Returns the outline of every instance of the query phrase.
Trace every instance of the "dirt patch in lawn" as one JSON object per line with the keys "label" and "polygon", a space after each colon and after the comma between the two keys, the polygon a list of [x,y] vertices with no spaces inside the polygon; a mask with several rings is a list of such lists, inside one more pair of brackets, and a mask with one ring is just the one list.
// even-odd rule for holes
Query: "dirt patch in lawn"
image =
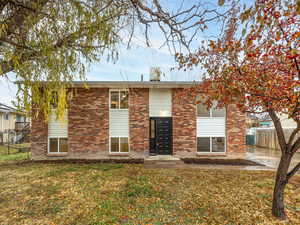
{"label": "dirt patch in lawn", "polygon": [[223,159],[205,158],[181,158],[181,160],[188,164],[207,164],[224,165],[249,166],[265,166],[262,164],[260,164],[256,162],[244,159]]}

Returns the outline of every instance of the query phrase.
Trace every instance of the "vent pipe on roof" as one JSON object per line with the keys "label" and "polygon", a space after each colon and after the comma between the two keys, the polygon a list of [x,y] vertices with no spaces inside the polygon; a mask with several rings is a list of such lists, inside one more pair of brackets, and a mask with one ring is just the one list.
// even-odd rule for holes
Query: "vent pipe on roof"
{"label": "vent pipe on roof", "polygon": [[162,73],[160,68],[158,67],[150,67],[150,81],[160,81],[160,79],[161,73]]}
{"label": "vent pipe on roof", "polygon": [[143,82],[144,78],[142,73],[141,76],[141,82]]}

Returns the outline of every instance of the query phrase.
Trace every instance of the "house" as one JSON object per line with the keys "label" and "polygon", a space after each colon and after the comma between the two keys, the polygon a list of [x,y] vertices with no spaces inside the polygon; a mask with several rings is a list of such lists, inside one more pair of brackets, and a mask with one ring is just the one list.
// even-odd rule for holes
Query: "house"
{"label": "house", "polygon": [[[85,82],[72,82],[72,89],[76,90],[76,94],[72,99],[67,109],[63,120],[57,120],[55,114],[50,115],[48,122],[43,118],[42,114],[32,120],[31,146],[32,158],[36,160],[49,159],[99,159],[124,158],[134,158],[143,159],[153,155],[171,155],[175,157],[222,156],[241,154],[245,153],[245,115],[239,111],[234,105],[230,105],[225,109],[213,109],[207,110],[205,106],[200,104],[196,105],[195,98],[187,93],[188,88],[195,86],[196,82],[150,81],[143,81],[139,82],[133,81],[89,81]],[[89,88],[85,88],[86,83]]]}
{"label": "house", "polygon": [[255,115],[250,113],[246,113],[246,127],[249,129],[253,127],[258,127],[259,125],[259,118]]}
{"label": "house", "polygon": [[5,143],[9,141],[7,140],[14,139],[19,131],[20,131],[29,124],[28,119],[24,113],[4,104],[0,103],[0,143]]}

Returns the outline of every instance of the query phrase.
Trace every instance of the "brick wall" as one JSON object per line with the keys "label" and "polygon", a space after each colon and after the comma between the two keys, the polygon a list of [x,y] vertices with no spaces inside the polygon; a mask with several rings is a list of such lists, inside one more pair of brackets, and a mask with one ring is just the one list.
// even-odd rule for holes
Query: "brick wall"
{"label": "brick wall", "polygon": [[[77,95],[73,98],[68,110],[68,134],[69,152],[66,158],[104,158],[111,157],[109,154],[109,89],[105,88],[97,88],[83,89],[77,89]],[[194,157],[196,154],[196,105],[193,97],[186,94],[181,96],[185,89],[173,89],[172,94],[173,139],[173,155],[180,157]],[[130,153],[129,157],[141,157],[148,155],[149,145],[149,89],[135,88],[137,89],[130,89],[129,106],[129,115]],[[227,129],[227,154],[235,154],[245,152],[245,115],[238,111],[234,105],[229,105],[227,111],[227,119],[226,123]],[[46,157],[47,151],[48,125],[40,114],[39,118],[32,118],[31,141],[32,157],[35,159]]]}
{"label": "brick wall", "polygon": [[130,151],[131,153],[135,152],[142,153],[146,150],[149,150],[149,89],[135,88],[137,89],[130,89],[129,116],[129,123],[130,145]]}
{"label": "brick wall", "polygon": [[86,152],[93,153],[103,152],[108,153],[109,147],[109,89],[105,88],[95,88],[85,89],[77,89],[77,95],[73,98],[68,111],[68,128],[69,154],[78,154]]}
{"label": "brick wall", "polygon": [[173,154],[177,156],[195,156],[196,150],[196,107],[194,97],[187,95],[189,94],[180,95],[187,90],[181,89],[173,89],[172,96],[172,106],[173,128]]}
{"label": "brick wall", "polygon": [[31,156],[33,159],[42,157],[46,155],[47,153],[48,133],[48,124],[46,123],[44,118],[42,114],[40,113],[37,117],[33,117],[31,120],[31,132],[30,136],[31,146]]}
{"label": "brick wall", "polygon": [[245,141],[246,127],[245,114],[240,112],[235,105],[229,105],[227,108],[226,132],[227,134],[227,153],[230,154],[235,154],[244,153],[246,149]]}

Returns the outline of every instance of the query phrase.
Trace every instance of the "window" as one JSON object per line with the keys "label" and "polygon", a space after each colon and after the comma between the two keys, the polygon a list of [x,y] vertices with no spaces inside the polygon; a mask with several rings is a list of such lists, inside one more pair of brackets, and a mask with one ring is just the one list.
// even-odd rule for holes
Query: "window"
{"label": "window", "polygon": [[225,150],[225,138],[223,137],[211,137],[211,151],[214,152],[224,152]]}
{"label": "window", "polygon": [[111,137],[110,145],[111,147],[111,152],[114,153],[128,153],[129,151],[128,137]]}
{"label": "window", "polygon": [[197,152],[204,153],[202,152],[207,152],[220,153],[225,152],[225,137],[198,137],[197,140]]}
{"label": "window", "polygon": [[210,117],[210,111],[211,110],[207,109],[207,106],[201,103],[197,104],[197,116],[200,117]]}
{"label": "window", "polygon": [[9,113],[5,113],[4,116],[4,120],[9,120]]}
{"label": "window", "polygon": [[22,116],[18,114],[16,116],[16,122],[22,122]]}
{"label": "window", "polygon": [[113,109],[128,109],[128,103],[129,95],[128,91],[124,90],[115,91],[111,91],[110,94],[110,108]]}
{"label": "window", "polygon": [[66,138],[49,138],[49,153],[67,153],[68,151],[68,139]]}
{"label": "window", "polygon": [[210,109],[207,109],[207,106],[201,103],[197,104],[197,116],[200,117],[225,117],[226,113],[226,109],[224,108],[216,108],[216,104],[214,104],[214,107]]}
{"label": "window", "polygon": [[224,108],[219,109],[221,108],[213,108],[215,109],[211,109],[211,117],[225,117],[226,113],[226,109]]}
{"label": "window", "polygon": [[200,152],[210,152],[210,137],[198,137],[197,140],[197,151]]}
{"label": "window", "polygon": [[156,131],[155,124],[155,120],[153,119],[149,120],[151,121],[150,128],[150,138],[153,139],[155,138],[155,129]]}

